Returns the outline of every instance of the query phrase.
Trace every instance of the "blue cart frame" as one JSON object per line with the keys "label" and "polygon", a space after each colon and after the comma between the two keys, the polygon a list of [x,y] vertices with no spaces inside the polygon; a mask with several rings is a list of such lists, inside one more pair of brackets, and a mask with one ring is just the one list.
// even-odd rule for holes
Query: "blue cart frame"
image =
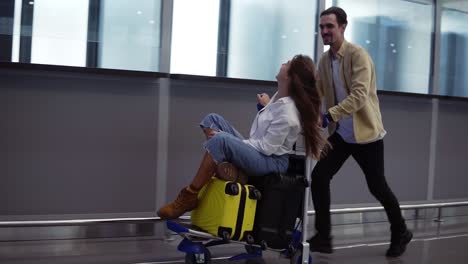
{"label": "blue cart frame", "polygon": [[204,264],[211,263],[211,254],[208,248],[214,246],[232,243],[242,244],[245,246],[247,253],[243,253],[229,258],[230,261],[235,261],[256,258],[262,258],[262,250],[270,250],[278,252],[285,257],[290,258],[290,264],[312,264],[312,258],[309,252],[309,245],[307,241],[308,205],[309,207],[310,193],[311,171],[316,162],[308,156],[306,160],[305,172],[307,183],[304,196],[303,205],[303,216],[302,221],[297,224],[288,248],[280,250],[271,249],[264,245],[251,244],[242,241],[226,240],[220,237],[215,236],[208,233],[196,230],[174,221],[167,221],[167,228],[183,237],[183,239],[178,246],[178,250],[186,254],[185,263],[199,263]]}

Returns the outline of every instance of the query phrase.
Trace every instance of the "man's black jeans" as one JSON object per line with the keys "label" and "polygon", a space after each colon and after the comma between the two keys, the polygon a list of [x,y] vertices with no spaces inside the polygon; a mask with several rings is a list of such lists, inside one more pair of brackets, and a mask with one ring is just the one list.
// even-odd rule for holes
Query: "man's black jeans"
{"label": "man's black jeans", "polygon": [[[389,221],[391,225],[392,232],[404,232],[406,229],[405,221],[402,216],[398,200],[397,199],[387,184],[384,173],[384,147],[383,140],[379,140],[368,144],[356,144],[346,143],[336,131],[328,139],[332,146],[328,153],[318,161],[312,173],[311,192],[316,215],[315,216],[315,227],[320,237],[328,238],[331,234],[330,197],[330,182],[332,178],[342,166],[347,159],[351,156],[356,160],[365,175],[368,187],[371,193],[382,205],[385,209]],[[351,191],[349,195],[352,195]]]}

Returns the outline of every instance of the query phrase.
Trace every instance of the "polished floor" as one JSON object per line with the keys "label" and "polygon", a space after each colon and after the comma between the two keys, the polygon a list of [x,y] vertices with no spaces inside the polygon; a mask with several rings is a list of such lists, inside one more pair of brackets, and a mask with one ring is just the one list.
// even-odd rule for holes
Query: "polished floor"
{"label": "polished floor", "polygon": [[[390,263],[418,263],[431,264],[435,263],[454,264],[468,263],[468,217],[450,217],[441,222],[429,220],[408,221],[408,225],[414,232],[414,239],[409,245],[405,254],[401,258],[389,259],[384,256],[389,241],[388,223],[359,224],[334,226],[335,254],[312,254],[314,264],[324,263],[371,264]],[[65,263],[128,263],[132,264],[141,263],[184,263],[184,254],[176,250],[180,239],[176,234],[168,239],[140,238],[86,239],[27,241],[16,241],[0,242],[0,263],[48,263],[52,264]],[[277,252],[264,252],[263,259],[254,259],[234,262],[226,260],[231,256],[244,252],[243,246],[234,244],[211,248],[212,263],[246,263],[251,264],[262,263],[275,264],[290,263],[287,259],[281,258]]]}

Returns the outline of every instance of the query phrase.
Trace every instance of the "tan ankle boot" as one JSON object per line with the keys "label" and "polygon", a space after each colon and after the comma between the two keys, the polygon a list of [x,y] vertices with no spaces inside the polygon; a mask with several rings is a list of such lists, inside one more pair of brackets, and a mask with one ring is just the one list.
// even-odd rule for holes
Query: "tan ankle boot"
{"label": "tan ankle boot", "polygon": [[238,169],[232,163],[228,162],[222,162],[218,164],[216,170],[216,177],[223,180],[227,181],[231,181],[233,182],[237,180],[238,174]]}
{"label": "tan ankle boot", "polygon": [[186,212],[190,211],[196,208],[198,203],[198,194],[188,191],[187,188],[183,188],[180,192],[177,198],[172,202],[164,206],[158,210],[157,214],[164,220],[171,219],[175,219],[177,218]]}
{"label": "tan ankle boot", "polygon": [[220,179],[227,181],[238,182],[242,184],[246,184],[247,182],[247,177],[245,173],[240,169],[239,169],[231,163],[229,162],[223,162],[217,165],[216,176]]}

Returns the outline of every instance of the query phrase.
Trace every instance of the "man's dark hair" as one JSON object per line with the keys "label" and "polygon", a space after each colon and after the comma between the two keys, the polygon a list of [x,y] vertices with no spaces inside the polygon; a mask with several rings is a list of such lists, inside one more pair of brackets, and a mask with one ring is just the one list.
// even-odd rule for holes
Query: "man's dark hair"
{"label": "man's dark hair", "polygon": [[340,25],[346,24],[348,23],[347,19],[347,15],[345,11],[341,8],[339,7],[333,6],[321,12],[320,17],[327,15],[334,14],[336,17],[338,25],[342,26]]}

